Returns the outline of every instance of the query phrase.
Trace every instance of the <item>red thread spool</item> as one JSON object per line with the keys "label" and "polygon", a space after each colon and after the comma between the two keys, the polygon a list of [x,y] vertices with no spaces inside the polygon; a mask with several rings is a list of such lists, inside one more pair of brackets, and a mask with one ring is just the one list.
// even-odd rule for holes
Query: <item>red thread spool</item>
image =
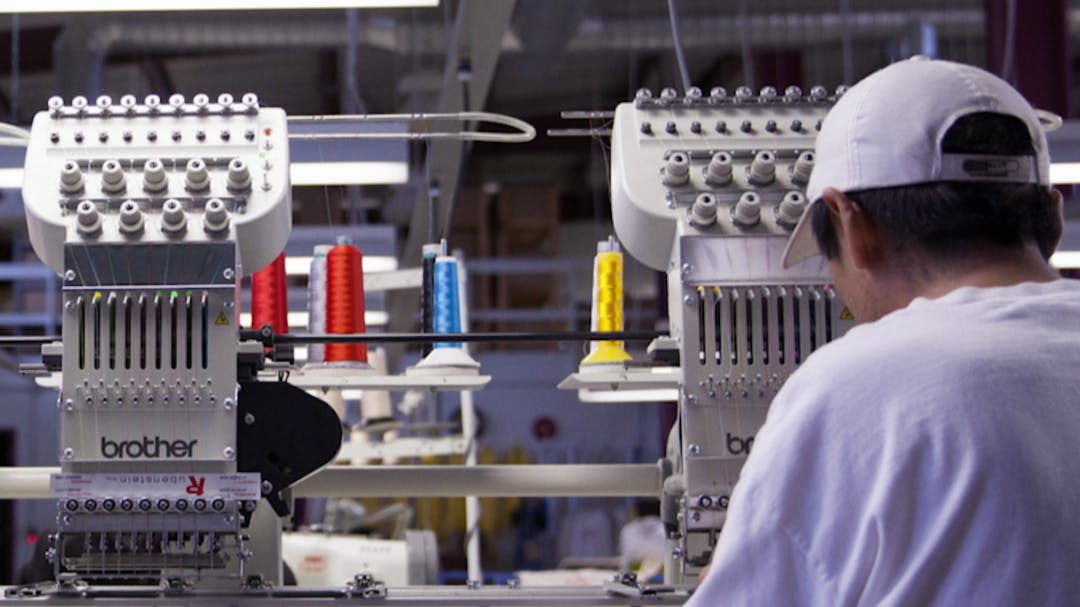
{"label": "red thread spool", "polygon": [[271,324],[275,333],[288,333],[289,329],[287,317],[288,309],[286,276],[285,267],[285,254],[281,253],[275,260],[252,276],[252,327],[257,330],[266,324]]}
{"label": "red thread spool", "polygon": [[[327,255],[326,285],[327,297],[326,331],[330,334],[366,333],[362,262],[362,252],[354,246],[342,244],[334,247]],[[326,345],[325,358],[326,362],[344,361],[367,362],[367,345],[362,343],[331,343]]]}

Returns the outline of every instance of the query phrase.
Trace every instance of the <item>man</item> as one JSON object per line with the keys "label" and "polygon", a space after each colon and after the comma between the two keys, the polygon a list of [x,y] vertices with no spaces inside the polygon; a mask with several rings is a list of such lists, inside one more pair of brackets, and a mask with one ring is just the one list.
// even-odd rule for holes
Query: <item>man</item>
{"label": "man", "polygon": [[693,605],[1060,605],[1080,602],[1080,285],[1061,278],[1046,262],[1062,235],[1061,196],[1049,189],[1047,144],[1034,111],[1016,91],[995,76],[970,66],[918,58],[889,66],[852,87],[827,116],[817,142],[817,163],[808,187],[809,209],[789,241],[785,265],[821,253],[828,257],[837,290],[862,324],[811,356],[777,395],[736,488],[709,572],[689,602]]}

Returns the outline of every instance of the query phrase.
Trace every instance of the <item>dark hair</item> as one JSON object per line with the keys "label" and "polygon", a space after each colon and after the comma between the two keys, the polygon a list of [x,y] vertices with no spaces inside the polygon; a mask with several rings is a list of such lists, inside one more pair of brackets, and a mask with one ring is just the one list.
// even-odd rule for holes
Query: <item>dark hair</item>
{"label": "dark hair", "polygon": [[[1062,233],[1061,219],[1049,188],[1035,184],[952,182],[930,183],[845,192],[877,226],[892,249],[939,258],[955,259],[1001,250],[1017,249],[1030,242],[1036,243],[1044,258],[1049,258]],[[960,117],[946,133],[942,143],[942,152],[1007,155],[1035,155],[1032,139],[1025,122],[1013,116],[989,112],[979,112]],[[813,206],[812,227],[820,249],[830,260],[839,254],[839,246],[829,207],[817,203]]]}

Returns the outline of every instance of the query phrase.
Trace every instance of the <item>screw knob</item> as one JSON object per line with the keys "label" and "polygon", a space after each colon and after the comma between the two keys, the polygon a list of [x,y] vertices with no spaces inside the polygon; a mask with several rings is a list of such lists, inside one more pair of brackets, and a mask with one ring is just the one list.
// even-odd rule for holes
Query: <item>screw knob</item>
{"label": "screw knob", "polygon": [[706,180],[710,185],[722,186],[731,182],[732,176],[732,159],[729,153],[719,152],[712,156],[707,168]]}
{"label": "screw knob", "polygon": [[685,185],[689,180],[689,173],[690,161],[686,154],[680,153],[675,153],[669,157],[664,168],[664,181],[667,185],[674,186],[678,186]]}
{"label": "screw knob", "polygon": [[204,230],[209,233],[217,233],[222,232],[228,229],[230,217],[228,212],[223,202],[220,199],[214,198],[208,201],[205,208],[203,222]]}
{"label": "screw knob", "polygon": [[717,211],[717,202],[715,196],[704,192],[697,197],[691,208],[691,218],[694,224],[703,227],[709,226],[715,223]]}
{"label": "screw knob", "polygon": [[750,171],[750,178],[755,184],[763,185],[771,183],[775,178],[775,155],[767,151],[763,151],[757,153],[751,164]]}
{"label": "screw knob", "polygon": [[207,190],[210,184],[209,175],[205,162],[197,158],[189,161],[186,167],[186,173],[185,186],[188,191],[195,192],[199,192]]}
{"label": "screw knob", "polygon": [[227,186],[230,191],[237,192],[243,192],[251,190],[251,174],[245,162],[239,158],[235,158],[229,164],[227,182]]}
{"label": "screw knob", "polygon": [[734,207],[733,222],[742,227],[751,227],[757,224],[760,220],[760,200],[757,194],[753,192],[744,192]]}
{"label": "screw knob", "polygon": [[182,204],[176,199],[169,199],[164,204],[162,210],[162,230],[168,233],[175,234],[180,234],[186,229],[187,219],[187,215],[183,208]]}
{"label": "screw knob", "polygon": [[136,234],[142,231],[144,227],[144,215],[138,205],[133,201],[124,201],[120,208],[119,223],[120,232],[130,235]]}

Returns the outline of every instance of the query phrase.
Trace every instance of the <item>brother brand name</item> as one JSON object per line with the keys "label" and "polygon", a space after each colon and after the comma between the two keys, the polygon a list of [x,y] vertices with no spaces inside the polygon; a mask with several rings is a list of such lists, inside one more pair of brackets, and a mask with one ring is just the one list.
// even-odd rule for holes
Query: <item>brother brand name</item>
{"label": "brother brand name", "polygon": [[197,439],[188,441],[178,439],[170,441],[157,436],[153,437],[145,436],[140,440],[128,440],[116,441],[101,437],[101,455],[107,459],[116,459],[129,458],[133,459],[146,458],[189,458],[193,456],[194,445],[198,442]]}

